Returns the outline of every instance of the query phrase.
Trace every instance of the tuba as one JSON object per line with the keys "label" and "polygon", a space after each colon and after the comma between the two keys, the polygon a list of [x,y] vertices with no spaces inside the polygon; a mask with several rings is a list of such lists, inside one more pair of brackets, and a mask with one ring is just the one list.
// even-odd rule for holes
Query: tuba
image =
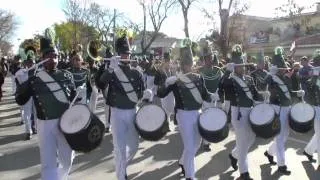
{"label": "tuba", "polygon": [[87,53],[90,58],[95,61],[99,61],[103,60],[106,55],[108,58],[113,56],[113,54],[111,52],[111,47],[107,46],[107,47],[102,44],[101,41],[97,40],[91,40],[87,45]]}

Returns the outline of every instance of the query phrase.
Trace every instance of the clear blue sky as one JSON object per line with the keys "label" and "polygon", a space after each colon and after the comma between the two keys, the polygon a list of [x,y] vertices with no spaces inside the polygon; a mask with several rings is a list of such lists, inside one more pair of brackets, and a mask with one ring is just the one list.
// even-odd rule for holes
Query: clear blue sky
{"label": "clear blue sky", "polygon": [[[22,0],[0,0],[1,8],[9,10],[16,14],[19,22],[19,27],[12,41],[15,46],[15,50],[23,39],[32,37],[33,34],[42,32],[46,28],[57,22],[62,22],[65,18],[62,9],[65,0],[34,0],[30,1]],[[195,4],[197,5],[191,9],[189,17],[189,25],[191,38],[196,39],[204,35],[208,28],[213,26],[203,18],[203,14],[199,11],[204,7],[211,11],[217,9],[217,4],[207,2],[212,0],[198,0],[202,3]],[[115,8],[122,12],[126,13],[132,19],[138,22],[142,22],[142,12],[137,0],[91,0],[109,8]],[[288,0],[249,0],[250,9],[247,14],[259,16],[271,17],[275,16],[274,9]],[[183,20],[182,15],[179,10],[178,12],[170,16],[165,22],[161,30],[161,31],[171,36],[182,38],[184,37],[183,28]],[[296,0],[299,4],[308,5],[320,1],[320,0]]]}

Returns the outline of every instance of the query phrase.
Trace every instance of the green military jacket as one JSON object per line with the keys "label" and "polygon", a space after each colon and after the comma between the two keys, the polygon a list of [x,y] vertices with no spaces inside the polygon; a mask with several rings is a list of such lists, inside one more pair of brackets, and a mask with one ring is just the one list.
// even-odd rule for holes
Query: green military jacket
{"label": "green military jacket", "polygon": [[88,85],[90,81],[89,71],[87,69],[81,68],[71,68],[73,67],[67,69],[67,70],[72,73],[75,85],[76,85],[76,87],[82,86],[84,84]]}
{"label": "green military jacket", "polygon": [[258,69],[256,70],[251,73],[251,77],[252,77],[255,83],[258,90],[259,91],[266,91],[267,89],[267,84],[266,80],[268,75],[268,72],[266,70],[260,69]]}
{"label": "green military jacket", "polygon": [[[218,95],[219,93],[220,101],[223,103],[225,99],[230,100],[232,106],[245,107],[252,107],[254,104],[253,100],[254,101],[263,101],[263,97],[259,94],[255,85],[253,78],[245,74],[242,78],[238,76],[233,73],[227,72],[220,83],[219,84]],[[243,84],[243,85],[239,84],[237,80],[234,79],[240,79]],[[250,97],[246,94],[251,94],[251,96]]]}
{"label": "green military jacket", "polygon": [[[137,70],[133,68],[132,68],[128,65],[119,65],[120,70],[121,69],[128,79],[128,81],[122,81],[118,79],[114,71],[109,69],[104,71],[97,82],[97,87],[103,90],[107,89],[108,87],[108,92],[105,98],[106,98],[106,102],[109,106],[114,107],[116,107],[122,109],[130,109],[135,108],[135,107],[137,103],[129,99],[128,94],[134,92],[137,96],[138,100],[142,98],[143,92],[145,89],[143,81],[142,74]],[[128,84],[130,83],[133,89],[129,91],[126,91],[123,85]]]}
{"label": "green military jacket", "polygon": [[72,100],[75,95],[75,86],[72,75],[70,72],[63,70],[55,70],[51,72],[41,71],[34,76],[34,71],[30,71],[28,80],[17,87],[17,92],[15,97],[18,104],[21,105],[25,104],[30,98],[33,98],[37,114],[38,119],[42,120],[46,120],[57,119],[61,117],[64,112],[68,109],[70,101]]}
{"label": "green military jacket", "polygon": [[314,76],[307,80],[306,83],[306,91],[305,95],[304,100],[308,103],[315,106],[319,106],[320,104],[320,80],[319,76]]}
{"label": "green military jacket", "polygon": [[[281,76],[277,74],[277,75],[268,75],[267,80],[266,80],[268,84],[270,95],[270,103],[275,105],[284,106],[291,106],[292,102],[292,95],[294,95],[292,91],[292,79],[285,75]],[[282,81],[277,82],[277,81],[275,78],[278,78]],[[275,77],[274,79],[273,76]]]}
{"label": "green military jacket", "polygon": [[215,66],[211,67],[203,67],[199,69],[199,71],[201,75],[204,79],[204,82],[206,87],[209,92],[214,93],[215,93],[218,88],[219,84],[220,81],[223,76],[223,72],[219,67]]}
{"label": "green military jacket", "polygon": [[193,110],[198,110],[202,107],[202,103],[199,103],[194,97],[191,92],[191,90],[197,88],[201,96],[202,100],[206,101],[211,102],[211,97],[204,84],[204,81],[200,74],[191,73],[187,75],[186,75],[191,81],[194,84],[191,88],[190,84],[187,84],[178,79],[176,83],[167,87],[166,87],[164,83],[158,87],[157,95],[161,98],[162,98],[166,97],[170,92],[173,92],[175,99],[175,109],[188,110],[186,111]]}

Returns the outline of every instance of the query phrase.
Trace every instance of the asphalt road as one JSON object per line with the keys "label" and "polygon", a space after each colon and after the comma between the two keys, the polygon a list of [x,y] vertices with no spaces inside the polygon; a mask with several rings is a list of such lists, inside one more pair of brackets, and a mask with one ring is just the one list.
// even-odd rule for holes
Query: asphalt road
{"label": "asphalt road", "polygon": [[[0,180],[29,180],[40,179],[40,164],[39,149],[37,145],[37,134],[31,141],[24,141],[24,126],[19,125],[20,119],[20,112],[19,108],[11,94],[11,83],[10,78],[6,78],[4,86],[4,96],[0,104]],[[156,142],[140,141],[139,150],[132,163],[128,168],[129,179],[140,180],[158,180],[162,179],[173,180],[181,179],[179,175],[180,170],[177,163],[182,150],[182,144],[180,136],[173,125],[171,127],[172,131],[165,136],[161,141]],[[313,132],[305,134],[298,134],[291,131],[289,139],[287,143],[286,157],[288,167],[292,172],[291,176],[282,176],[276,172],[277,166],[270,166],[263,154],[271,140],[257,139],[249,154],[249,171],[252,177],[256,180],[262,179],[265,180],[305,180],[309,179],[316,180],[320,180],[320,172],[316,172],[316,163],[310,164],[302,154],[303,149],[311,137]],[[104,141],[99,148],[88,154],[77,154],[72,169],[69,180],[116,180],[112,153],[113,149],[112,140],[112,136],[110,133],[105,135]],[[201,180],[212,179],[232,180],[239,176],[238,171],[234,172],[230,166],[228,155],[235,144],[235,136],[232,127],[228,138],[222,142],[217,144],[211,144],[212,152],[204,152],[200,149],[196,158],[196,177]],[[97,113],[102,120],[104,120],[104,116],[101,97],[98,106]]]}

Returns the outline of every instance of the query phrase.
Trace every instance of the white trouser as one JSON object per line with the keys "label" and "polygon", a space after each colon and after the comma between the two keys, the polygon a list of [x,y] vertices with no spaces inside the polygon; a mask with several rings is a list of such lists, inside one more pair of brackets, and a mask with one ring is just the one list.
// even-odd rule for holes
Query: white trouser
{"label": "white trouser", "polygon": [[139,137],[134,125],[134,122],[136,114],[136,109],[122,109],[111,107],[111,120],[112,132],[114,148],[114,152],[116,167],[116,173],[118,180],[125,180],[126,169],[131,160],[132,160],[138,149],[139,141]]}
{"label": "white trouser", "polygon": [[110,106],[105,103],[104,104],[104,108],[105,112],[104,110],[105,114],[105,126],[106,128],[110,127]]}
{"label": "white trouser", "polygon": [[[277,165],[280,166],[284,166],[286,165],[285,160],[285,146],[287,139],[289,135],[289,123],[288,119],[290,110],[290,107],[282,107],[274,105],[273,106],[277,114],[279,114],[279,116],[281,127],[280,133],[275,137],[271,145],[269,146],[268,153],[273,156],[276,156],[277,160]],[[280,110],[280,115],[279,113]]]}
{"label": "white trouser", "polygon": [[96,86],[93,85],[92,88],[92,90],[89,102],[89,109],[94,113],[96,111],[96,107],[99,93],[98,92],[98,88],[97,90]]}
{"label": "white trouser", "polygon": [[[58,125],[59,119],[54,119],[50,120],[38,120],[38,134],[40,151],[41,165],[41,180],[66,180],[68,176],[69,172],[71,168],[74,156],[74,151],[70,147],[61,131],[59,129]],[[57,160],[59,161],[60,167],[57,166]]]}
{"label": "white trouser", "polygon": [[198,130],[198,126],[197,122],[200,114],[198,110],[188,111],[186,111],[178,109],[176,114],[177,118],[179,131],[181,135],[184,147],[182,155],[180,159],[179,164],[183,164],[185,171],[185,177],[188,178],[195,178],[195,156],[201,142],[201,137]]}
{"label": "white trouser", "polygon": [[[255,140],[255,134],[252,130],[249,123],[249,114],[251,110],[251,108],[240,107],[231,106],[231,122],[234,128],[235,133],[236,137],[236,145],[232,151],[232,156],[238,160],[239,168],[240,173],[243,173],[248,172],[248,168],[247,155],[250,148],[253,144]],[[239,109],[240,111],[240,116],[239,113]],[[240,119],[237,118],[240,117]]]}
{"label": "white trouser", "polygon": [[27,103],[22,106],[23,108],[23,119],[25,123],[25,132],[31,134],[32,134],[32,121],[36,121],[35,120],[31,120],[31,116],[33,112],[33,100],[31,97],[27,102]]}
{"label": "white trouser", "polygon": [[305,152],[311,155],[313,155],[316,151],[318,154],[318,165],[320,165],[320,106],[314,106],[315,110],[315,112],[314,127],[315,133],[312,138],[308,144],[305,149]]}
{"label": "white trouser", "polygon": [[11,77],[12,89],[12,93],[15,93],[16,91],[16,86],[15,77],[13,74]]}

